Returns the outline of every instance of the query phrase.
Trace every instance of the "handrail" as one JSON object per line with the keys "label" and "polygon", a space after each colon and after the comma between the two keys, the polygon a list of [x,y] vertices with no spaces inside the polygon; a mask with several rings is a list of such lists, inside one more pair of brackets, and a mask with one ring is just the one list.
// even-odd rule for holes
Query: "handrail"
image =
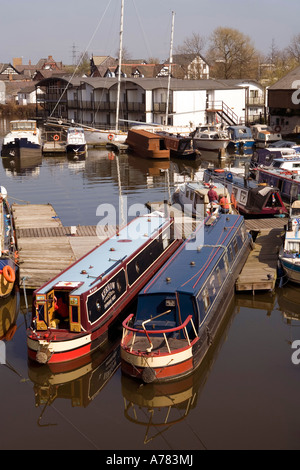
{"label": "handrail", "polygon": [[131,343],[130,350],[130,354],[132,351],[135,343],[136,337],[136,333],[143,334],[147,337],[148,341],[149,341],[150,347],[145,350],[148,354],[152,352],[153,346],[149,334],[162,334],[168,350],[168,353],[171,354],[171,349],[166,334],[167,333],[183,330],[185,331],[185,336],[186,336],[189,347],[191,346],[191,341],[186,327],[189,322],[191,322],[195,336],[198,336],[194,323],[192,319],[192,315],[189,315],[186,319],[183,324],[177,327],[163,330],[159,330],[147,331],[144,326],[145,322],[151,321],[160,316],[166,313],[166,312],[143,322],[142,325],[142,329],[138,329],[130,327],[127,324],[133,316],[131,313],[122,323],[123,327],[123,334],[121,344],[122,345],[129,331],[133,332],[133,339]]}
{"label": "handrail", "polygon": [[[167,331],[168,332],[173,332],[178,331],[182,329],[187,326],[187,325],[192,319],[192,315],[189,315],[186,319],[184,323],[176,327],[168,329],[147,331],[147,333],[152,334],[156,334],[158,333],[163,334]],[[134,315],[135,314],[130,314],[123,322],[122,324],[123,328],[129,331],[137,333],[141,333],[146,334],[145,331],[147,330],[138,329],[130,327],[125,323],[129,322]]]}

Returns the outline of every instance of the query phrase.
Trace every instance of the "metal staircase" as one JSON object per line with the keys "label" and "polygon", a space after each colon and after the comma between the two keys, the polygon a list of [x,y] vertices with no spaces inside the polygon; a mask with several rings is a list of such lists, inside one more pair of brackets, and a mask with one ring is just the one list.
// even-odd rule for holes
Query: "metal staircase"
{"label": "metal staircase", "polygon": [[230,126],[233,125],[238,125],[238,116],[233,112],[231,108],[230,108],[222,101],[215,101],[211,102],[208,102],[207,106],[206,113],[214,113],[219,116],[222,120],[223,121]]}

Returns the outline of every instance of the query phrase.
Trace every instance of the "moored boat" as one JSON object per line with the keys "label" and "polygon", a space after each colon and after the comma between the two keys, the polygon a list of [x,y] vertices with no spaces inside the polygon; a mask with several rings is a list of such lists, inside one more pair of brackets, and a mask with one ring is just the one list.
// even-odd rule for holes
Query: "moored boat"
{"label": "moored boat", "polygon": [[267,185],[279,190],[282,197],[286,202],[291,203],[299,198],[300,194],[300,176],[297,171],[290,171],[279,168],[276,168],[268,166],[261,166],[256,168],[256,178],[257,182]]}
{"label": "moored boat", "polygon": [[251,125],[251,129],[253,137],[255,141],[255,147],[260,148],[264,148],[273,143],[282,140],[282,138],[281,134],[272,129],[271,127],[266,125],[257,124],[252,126]]}
{"label": "moored boat", "polygon": [[222,129],[218,126],[202,126],[197,128],[191,135],[193,139],[195,149],[217,151],[221,149],[226,149],[229,143],[229,136],[226,130]]}
{"label": "moored boat", "polygon": [[230,198],[231,202],[242,215],[249,217],[262,217],[287,216],[288,212],[282,200],[279,189],[270,185],[261,185],[256,181],[246,175],[244,177],[227,171],[208,169],[204,173],[203,180],[207,183],[213,182],[214,183],[218,182],[226,186],[230,194]]}
{"label": "moored boat", "polygon": [[[230,203],[230,195],[226,186],[218,182],[212,184],[201,181],[190,181],[179,185],[172,196],[172,203],[178,203],[185,214],[191,216],[203,219],[208,215],[219,212],[221,210],[220,203],[220,198],[225,197]],[[217,196],[215,201],[210,201],[209,196],[209,192],[212,188],[215,191]],[[231,202],[229,208],[229,213],[234,212]]]}
{"label": "moored boat", "polygon": [[2,186],[0,186],[0,253],[1,251],[0,260],[0,299],[10,295],[14,287],[16,279],[16,275],[18,270],[17,258],[18,254],[16,250],[13,222],[13,218],[10,206],[7,199],[7,190]]}
{"label": "moored boat", "polygon": [[85,136],[84,129],[80,127],[70,127],[67,132],[67,136],[66,149],[67,153],[71,153],[76,155],[83,154],[85,153],[87,149],[87,145]]}
{"label": "moored boat", "polygon": [[132,301],[142,287],[155,273],[183,241],[174,237],[174,223],[173,219],[163,217],[161,213],[153,213],[147,216],[137,217],[112,237],[105,241],[46,284],[33,293],[32,325],[27,331],[28,357],[40,363],[60,363],[75,360],[93,352],[107,339],[108,329],[127,305]]}
{"label": "moored boat", "polygon": [[158,134],[141,129],[136,128],[129,129],[127,138],[125,142],[134,153],[139,156],[144,158],[159,159],[170,159],[170,149],[167,149],[164,138],[163,136]]}
{"label": "moored boat", "polygon": [[235,290],[235,282],[244,264],[250,249],[250,238],[245,228],[244,218],[238,215],[220,215],[210,217],[200,224],[195,232],[176,251],[168,261],[139,294],[136,315],[130,314],[123,323],[123,335],[121,343],[121,367],[123,373],[147,383],[152,382],[174,380],[192,373],[201,363],[210,347],[225,316]]}
{"label": "moored boat", "polygon": [[201,154],[199,150],[193,147],[193,138],[189,136],[183,136],[179,134],[175,134],[164,132],[157,132],[155,133],[164,137],[164,139],[166,148],[170,150],[170,157],[185,159],[183,160],[190,159],[194,160],[200,158]]}
{"label": "moored boat", "polygon": [[295,283],[300,284],[300,201],[296,200],[291,206],[289,222],[285,236],[284,244],[280,251],[279,255],[279,259],[283,270],[285,274],[290,281]]}
{"label": "moored boat", "polygon": [[239,150],[246,149],[252,149],[254,145],[254,141],[250,127],[239,125],[236,126],[232,126],[228,127],[229,139],[229,141],[228,148],[232,147]]}
{"label": "moored boat", "polygon": [[30,150],[32,153],[37,152],[41,152],[42,143],[41,134],[39,129],[35,120],[15,120],[10,122],[10,132],[4,137],[2,147],[2,156],[7,157],[11,156],[16,157],[20,156],[23,149]]}

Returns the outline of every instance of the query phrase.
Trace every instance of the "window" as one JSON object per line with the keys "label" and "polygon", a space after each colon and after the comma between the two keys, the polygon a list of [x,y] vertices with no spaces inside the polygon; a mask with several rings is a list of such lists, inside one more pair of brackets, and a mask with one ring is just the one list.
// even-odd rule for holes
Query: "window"
{"label": "window", "polygon": [[203,292],[202,297],[204,305],[205,311],[207,311],[210,305],[210,300],[208,290],[206,287]]}

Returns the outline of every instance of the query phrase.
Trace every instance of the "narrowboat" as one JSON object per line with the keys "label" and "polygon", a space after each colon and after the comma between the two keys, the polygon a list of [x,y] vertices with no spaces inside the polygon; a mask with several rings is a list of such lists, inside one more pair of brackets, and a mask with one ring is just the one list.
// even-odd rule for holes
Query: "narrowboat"
{"label": "narrowboat", "polygon": [[14,288],[18,270],[18,255],[15,242],[14,231],[13,217],[10,206],[7,199],[7,190],[2,186],[0,186],[0,241],[1,245],[0,266],[0,298],[4,298],[10,295]]}
{"label": "narrowboat", "polygon": [[124,228],[92,250],[46,284],[34,291],[33,296],[32,323],[27,332],[28,357],[40,363],[60,363],[74,360],[91,353],[107,340],[108,329],[121,313],[137,295],[142,288],[183,241],[174,237],[174,220],[163,217],[161,213],[154,212],[149,215],[135,218]]}
{"label": "narrowboat", "polygon": [[254,145],[254,139],[252,135],[251,129],[248,127],[240,125],[236,125],[238,126],[232,126],[228,127],[229,139],[228,149],[229,147],[239,150],[246,149],[252,149]]}
{"label": "narrowboat", "polygon": [[298,171],[290,171],[279,168],[261,166],[256,168],[256,180],[258,183],[267,185],[279,190],[281,195],[282,199],[289,203],[291,203],[296,200],[298,200],[300,193],[300,175],[298,175]]}
{"label": "narrowboat", "polygon": [[[214,182],[214,184],[206,183],[202,181],[191,181],[182,184],[177,188],[172,196],[172,202],[175,204],[179,204],[182,210],[186,215],[203,219],[212,213],[220,211],[220,206],[219,199],[224,196],[230,202],[230,195],[227,188],[219,182]],[[217,200],[210,202],[209,197],[209,190],[213,188],[217,195]],[[230,204],[229,212],[232,213],[233,209],[232,204]]]}
{"label": "narrowboat", "polygon": [[130,150],[134,152],[137,155],[144,158],[159,159],[170,159],[170,149],[167,149],[165,142],[164,136],[142,129],[137,128],[133,128],[128,131],[127,138],[125,142],[128,146]]}
{"label": "narrowboat", "polygon": [[196,149],[203,150],[218,151],[221,149],[226,149],[229,143],[229,136],[228,132],[224,129],[222,129],[218,126],[201,126],[196,128],[196,130],[191,134],[193,138],[194,146]]}
{"label": "narrowboat", "polygon": [[201,363],[213,342],[226,314],[235,291],[235,283],[249,253],[251,239],[245,228],[245,222],[243,216],[221,214],[217,216],[211,216],[201,223],[193,234],[182,244],[153,278],[139,293],[136,314],[130,314],[123,322],[123,334],[121,342],[121,368],[123,373],[146,383],[174,380],[191,374]]}
{"label": "narrowboat", "polygon": [[290,216],[288,226],[285,235],[284,245],[281,249],[279,255],[279,259],[283,270],[286,276],[291,282],[295,283],[300,284],[300,201],[297,200],[292,204],[290,212]]}
{"label": "narrowboat", "polygon": [[86,140],[84,130],[83,128],[75,127],[70,127],[67,132],[67,136],[66,149],[67,153],[70,153],[78,155],[79,154],[83,154],[86,152],[87,148]]}
{"label": "narrowboat", "polygon": [[35,120],[15,120],[10,122],[10,132],[4,137],[2,145],[2,150],[1,155],[4,157],[17,157],[22,154],[22,150],[26,149],[31,151],[31,154],[36,153],[41,153],[42,143],[41,133],[39,129]]}
{"label": "narrowboat", "polygon": [[229,191],[231,203],[240,213],[246,217],[283,217],[288,215],[288,212],[282,200],[279,189],[270,185],[261,185],[251,178],[246,175],[244,177],[224,170],[222,173],[221,170],[206,169],[204,173],[203,179],[205,183],[213,182],[214,184],[217,182],[222,183]]}
{"label": "narrowboat", "polygon": [[193,146],[193,138],[188,136],[183,136],[179,134],[176,135],[171,133],[163,132],[155,132],[156,134],[164,137],[165,144],[166,148],[170,150],[170,156],[176,158],[196,160],[198,157],[199,159],[201,155],[200,151]]}

